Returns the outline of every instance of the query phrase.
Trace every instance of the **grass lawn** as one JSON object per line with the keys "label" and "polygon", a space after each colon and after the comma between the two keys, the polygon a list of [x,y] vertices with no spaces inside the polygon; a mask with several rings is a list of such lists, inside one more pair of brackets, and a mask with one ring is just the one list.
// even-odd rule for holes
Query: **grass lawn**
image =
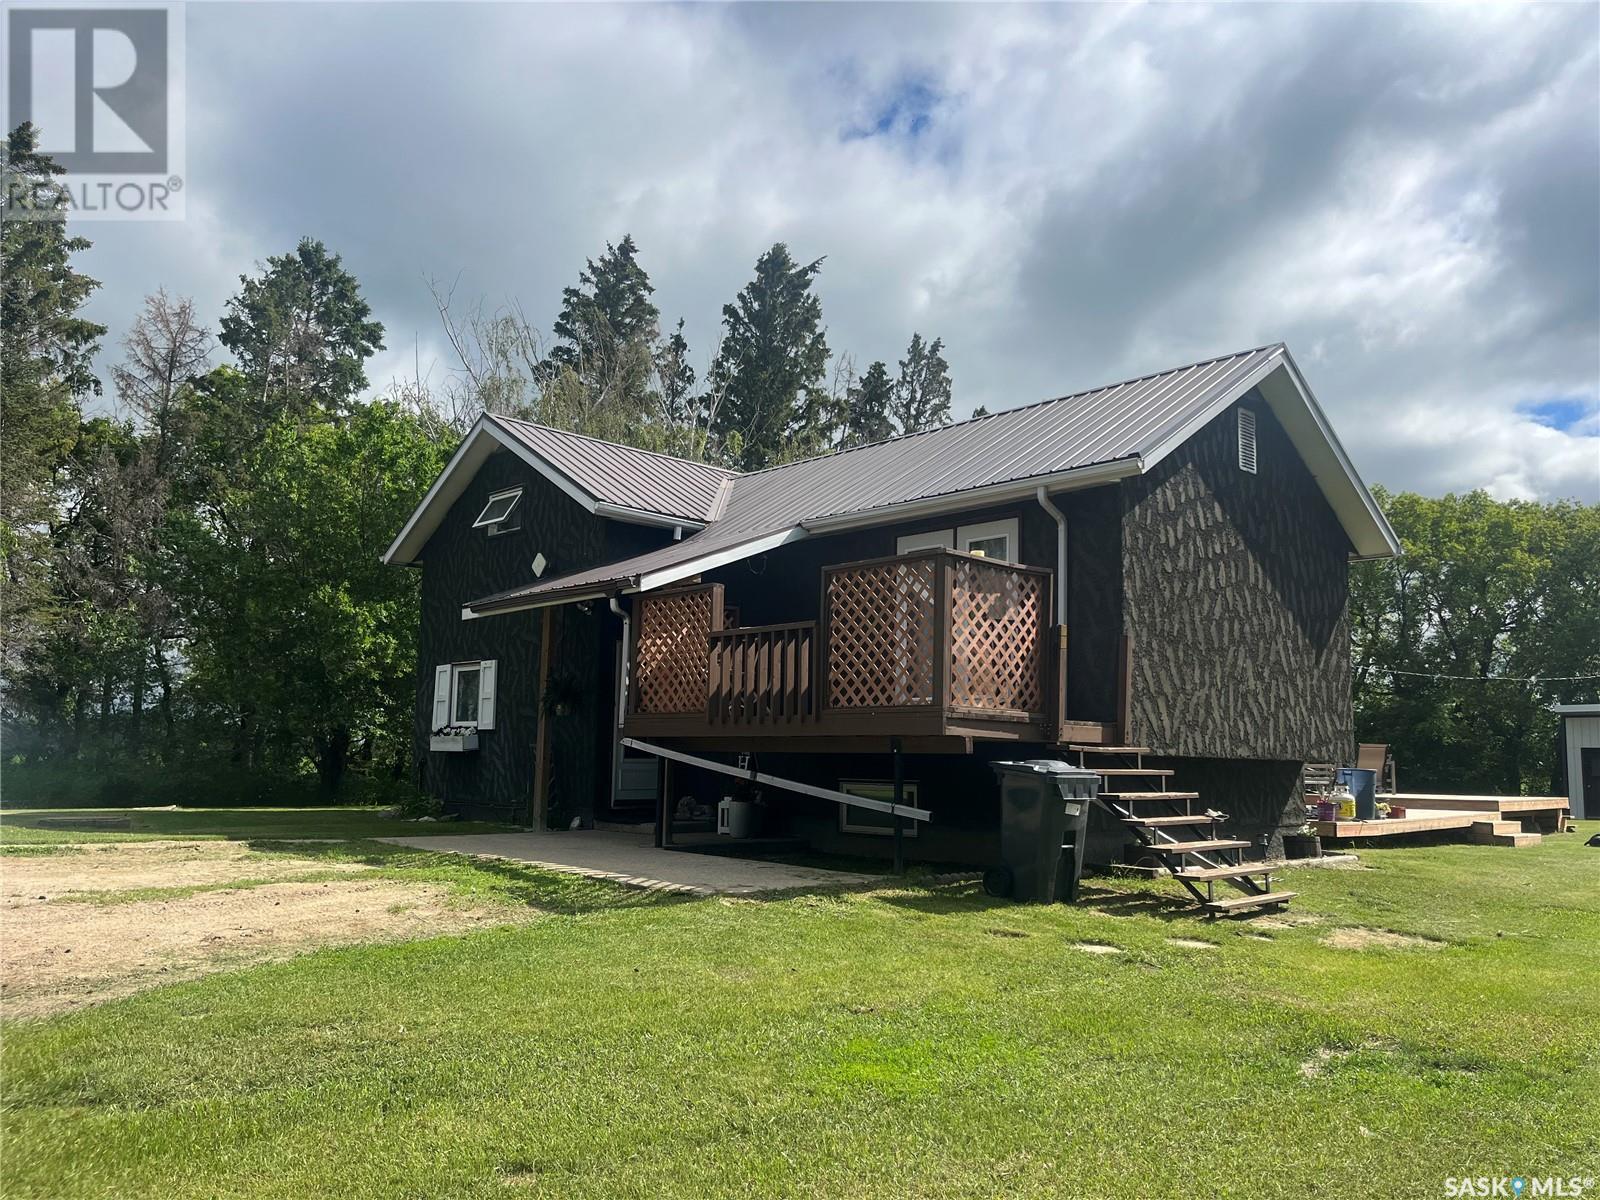
{"label": "grass lawn", "polygon": [[1565,835],[1529,849],[1453,846],[1363,851],[1365,869],[1292,872],[1294,921],[1205,924],[1163,900],[1175,885],[1097,878],[1076,909],[993,903],[969,885],[916,885],[864,895],[665,901],[591,882],[578,892],[538,871],[365,844],[327,845],[324,856],[376,856],[385,871],[427,873],[482,900],[548,906],[552,914],[528,924],[406,944],[342,949],[176,985],[4,1032],[6,1197],[770,1197],[1163,1197],[1440,1196],[1448,1175],[1600,1176],[1600,853]]}
{"label": "grass lawn", "polygon": [[[380,808],[351,806],[319,808],[55,809],[0,809],[0,847],[75,844],[102,841],[285,838],[352,839],[392,836],[420,836],[501,832],[510,827],[482,822],[414,822],[385,817]],[[132,830],[82,830],[36,827],[38,819],[67,820],[98,817],[131,818]]]}

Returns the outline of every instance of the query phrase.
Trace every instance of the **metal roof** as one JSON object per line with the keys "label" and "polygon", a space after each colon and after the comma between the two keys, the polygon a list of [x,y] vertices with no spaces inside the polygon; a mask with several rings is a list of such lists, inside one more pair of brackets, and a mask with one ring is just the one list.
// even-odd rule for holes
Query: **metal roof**
{"label": "metal roof", "polygon": [[[927,431],[732,477],[722,514],[700,532],[656,551],[471,601],[466,608],[478,613],[623,588],[648,589],[766,549],[814,530],[891,519],[907,507],[937,508],[945,501],[978,503],[1046,481],[1053,487],[1084,486],[1147,470],[1218,410],[1291,363],[1283,344],[1252,349]],[[1393,537],[1323,422],[1303,437],[1302,454],[1315,449],[1319,431],[1334,451],[1312,466],[1326,490],[1336,473],[1353,481],[1382,536],[1355,542],[1364,553],[1383,553]],[[1342,521],[1360,520],[1358,506],[1348,496],[1340,507]],[[1300,388],[1300,394],[1320,422],[1313,399]]]}
{"label": "metal roof", "polygon": [[490,415],[494,421],[584,491],[601,502],[650,513],[679,517],[701,524],[715,520],[725,485],[738,474],[732,470],[608,442],[505,416]]}

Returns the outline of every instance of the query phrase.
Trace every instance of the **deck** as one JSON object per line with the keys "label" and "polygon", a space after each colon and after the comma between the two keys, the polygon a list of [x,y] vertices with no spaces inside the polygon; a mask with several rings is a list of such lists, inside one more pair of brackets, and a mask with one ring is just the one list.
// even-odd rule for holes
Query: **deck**
{"label": "deck", "polygon": [[1475,826],[1511,823],[1520,826],[1527,820],[1552,829],[1558,828],[1564,821],[1570,805],[1566,797],[1504,797],[1417,793],[1379,796],[1380,801],[1400,804],[1407,809],[1406,817],[1374,820],[1340,820],[1310,823],[1319,836],[1332,839],[1353,839],[1387,837],[1450,830],[1473,830]]}
{"label": "deck", "polygon": [[1053,571],[937,548],[824,568],[816,620],[742,627],[720,584],[694,584],[639,596],[624,735],[703,748],[845,750],[900,737],[909,752],[967,752],[975,740],[1039,742],[1113,740],[1115,727],[1107,721],[1062,721],[1063,675],[1057,627],[1052,624]]}

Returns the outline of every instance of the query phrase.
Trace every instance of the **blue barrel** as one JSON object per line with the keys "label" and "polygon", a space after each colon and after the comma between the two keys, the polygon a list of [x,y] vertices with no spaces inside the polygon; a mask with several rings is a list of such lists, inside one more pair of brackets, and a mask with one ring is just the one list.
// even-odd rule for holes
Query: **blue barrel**
{"label": "blue barrel", "polygon": [[1341,768],[1336,771],[1336,783],[1348,789],[1356,800],[1356,815],[1358,820],[1373,820],[1378,818],[1376,799],[1377,772],[1373,770],[1354,768]]}

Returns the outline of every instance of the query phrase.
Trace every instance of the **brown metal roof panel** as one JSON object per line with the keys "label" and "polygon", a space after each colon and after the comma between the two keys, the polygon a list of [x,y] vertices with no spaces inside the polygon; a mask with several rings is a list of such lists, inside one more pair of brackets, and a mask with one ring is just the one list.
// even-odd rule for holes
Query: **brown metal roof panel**
{"label": "brown metal roof panel", "polygon": [[946,496],[1146,454],[1280,353],[1282,346],[1269,346],[953,425],[742,475],[518,423],[563,471],[568,460],[580,471],[586,462],[606,461],[623,472],[623,480],[610,483],[611,501],[664,512],[662,498],[644,489],[669,480],[679,500],[691,498],[717,519],[708,528],[671,545],[628,560],[529,585],[472,603],[472,607],[594,586],[622,584],[809,521]]}
{"label": "brown metal roof panel", "polygon": [[607,503],[700,522],[712,521],[724,485],[735,473],[726,469],[612,443],[503,416],[494,417],[499,424],[589,495]]}

